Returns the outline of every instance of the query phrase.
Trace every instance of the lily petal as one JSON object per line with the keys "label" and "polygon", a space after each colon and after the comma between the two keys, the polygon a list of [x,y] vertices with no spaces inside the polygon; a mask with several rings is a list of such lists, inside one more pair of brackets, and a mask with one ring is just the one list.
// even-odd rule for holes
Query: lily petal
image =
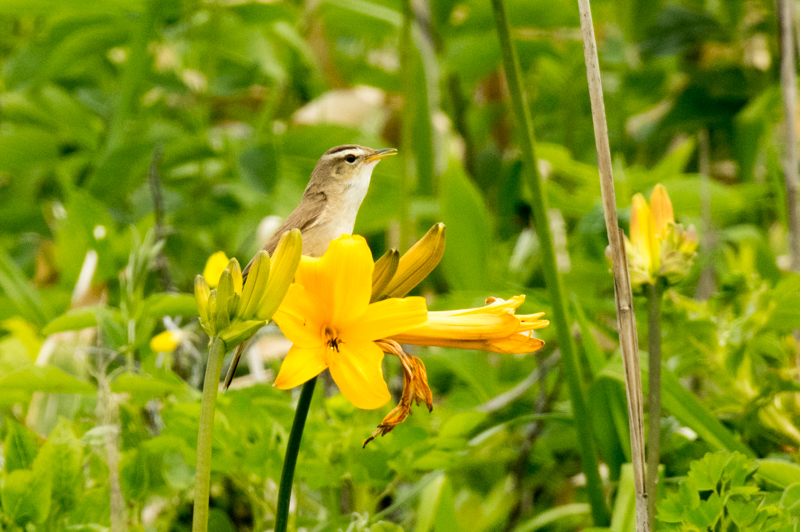
{"label": "lily petal", "polygon": [[325,347],[305,348],[293,345],[281,365],[279,373],[274,384],[278,389],[289,389],[304,383],[316,376],[327,367],[325,360]]}
{"label": "lily petal", "polygon": [[[435,312],[429,312],[427,321],[422,325],[395,336],[404,337],[408,335],[414,335],[418,337],[437,338],[455,338],[463,340],[473,340],[504,337],[517,332],[521,322],[516,316],[510,312],[495,314],[440,315]],[[404,340],[397,341],[405,344]]]}
{"label": "lily petal", "polygon": [[506,300],[498,298],[491,297],[486,300],[486,306],[467,309],[462,309],[447,311],[435,311],[435,314],[441,316],[459,316],[471,314],[478,314],[495,313],[499,314],[508,309],[515,310],[525,301],[525,295],[515,295]]}
{"label": "lily petal", "polygon": [[296,282],[304,286],[320,305],[320,311],[324,313],[326,318],[320,321],[331,323],[336,326],[353,321],[363,316],[370,301],[372,273],[374,266],[371,253],[365,240],[360,236],[343,235],[331,242],[324,256],[320,258],[303,257],[295,277]]}
{"label": "lily petal", "polygon": [[412,297],[403,299],[389,299],[370,304],[363,318],[347,327],[347,335],[352,338],[371,341],[390,336],[421,325],[427,320],[427,307],[424,297]]}
{"label": "lily petal", "polygon": [[641,194],[637,194],[632,197],[630,224],[630,239],[631,243],[640,253],[649,263],[649,235],[652,231],[651,224],[652,215],[645,199]]}
{"label": "lily petal", "polygon": [[413,331],[399,335],[394,336],[390,339],[400,343],[415,345],[445,347],[486,351],[507,354],[522,354],[536,352],[544,346],[543,341],[526,333],[517,333],[501,338],[467,340],[451,337],[432,337],[424,335],[417,335]]}
{"label": "lily petal", "polygon": [[657,183],[652,193],[650,199],[650,206],[654,222],[654,231],[657,236],[662,239],[666,238],[669,225],[675,223],[673,208],[670,199],[664,186]]}
{"label": "lily petal", "polygon": [[304,286],[295,283],[289,286],[286,296],[280,307],[273,315],[273,319],[281,329],[285,336],[291,340],[295,346],[307,348],[324,346],[324,338],[321,333],[323,318],[320,307],[313,296]]}
{"label": "lily petal", "polygon": [[365,341],[352,341],[340,343],[338,353],[328,353],[330,373],[342,393],[354,406],[364,409],[373,409],[381,407],[391,399],[390,393],[383,377],[381,364],[383,357],[383,352],[373,342]]}

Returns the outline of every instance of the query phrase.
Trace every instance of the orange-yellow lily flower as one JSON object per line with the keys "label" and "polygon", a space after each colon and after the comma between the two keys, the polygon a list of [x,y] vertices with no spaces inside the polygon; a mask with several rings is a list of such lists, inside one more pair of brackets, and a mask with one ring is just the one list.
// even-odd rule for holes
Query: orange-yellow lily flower
{"label": "orange-yellow lily flower", "polygon": [[424,324],[391,337],[396,342],[405,344],[450,347],[517,354],[534,352],[542,348],[545,342],[531,335],[533,331],[547,326],[550,322],[539,319],[545,314],[516,315],[515,310],[524,302],[525,296],[519,295],[506,300],[491,297],[486,300],[487,306],[477,308],[449,311],[436,311],[428,312],[428,319]]}
{"label": "orange-yellow lily flower", "polygon": [[424,298],[418,297],[388,299],[371,304],[373,262],[370,250],[365,240],[359,236],[343,235],[332,241],[322,258],[303,257],[286,297],[273,318],[293,345],[282,364],[274,385],[281,389],[288,389],[308,381],[327,368],[341,391],[355,406],[365,409],[376,409],[388,402],[391,397],[383,377],[381,364],[385,353],[373,341],[395,335],[426,322],[427,310]]}
{"label": "orange-yellow lily flower", "polygon": [[684,230],[682,226],[675,223],[672,205],[665,188],[659,184],[653,190],[649,205],[641,194],[635,195],[632,200],[630,227],[630,238],[625,238],[631,285],[656,284],[658,278],[663,278],[669,283],[675,283],[687,274],[691,267],[697,245],[697,236],[693,227]]}

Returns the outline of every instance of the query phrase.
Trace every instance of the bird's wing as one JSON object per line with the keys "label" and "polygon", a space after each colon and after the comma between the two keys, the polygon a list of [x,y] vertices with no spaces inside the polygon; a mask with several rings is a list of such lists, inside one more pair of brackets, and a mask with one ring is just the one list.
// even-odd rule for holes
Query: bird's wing
{"label": "bird's wing", "polygon": [[[314,226],[318,222],[323,211],[322,205],[326,200],[326,195],[321,192],[314,195],[313,199],[306,197],[275,232],[267,243],[262,249],[267,251],[271,257],[274,253],[282,235],[287,232],[293,229],[298,229],[303,233]],[[245,281],[253,262],[253,258],[242,271],[243,281]]]}

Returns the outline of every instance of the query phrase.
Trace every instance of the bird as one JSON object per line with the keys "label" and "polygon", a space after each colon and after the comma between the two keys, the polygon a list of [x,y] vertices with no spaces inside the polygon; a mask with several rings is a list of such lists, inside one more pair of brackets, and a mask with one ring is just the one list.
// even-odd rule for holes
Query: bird
{"label": "bird", "polygon": [[[354,144],[332,147],[322,155],[315,166],[300,202],[286,220],[275,232],[263,248],[271,255],[275,252],[281,236],[292,229],[300,229],[302,236],[302,254],[311,257],[321,257],[327,249],[330,242],[343,234],[352,234],[358,211],[367,193],[374,168],[382,159],[398,154],[395,148],[375,149]],[[226,376],[224,388],[228,388],[233,378],[240,358],[248,342],[238,346]],[[241,272],[244,282],[253,263],[252,259]]]}

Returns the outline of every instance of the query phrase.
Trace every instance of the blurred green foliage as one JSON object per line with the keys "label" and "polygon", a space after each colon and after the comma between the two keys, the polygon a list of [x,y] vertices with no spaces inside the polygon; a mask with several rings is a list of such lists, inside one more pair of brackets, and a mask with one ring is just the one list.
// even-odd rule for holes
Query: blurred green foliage
{"label": "blurred green foliage", "polygon": [[[447,223],[448,244],[442,264],[419,289],[436,309],[478,306],[486,296],[528,295],[523,311],[549,311],[542,269],[490,5],[486,0],[411,1],[409,39],[404,39],[404,2],[396,0],[248,1],[117,0],[72,2],[4,0],[0,5],[0,425],[4,461],[0,476],[0,528],[11,530],[189,530],[200,386],[207,340],[196,323],[191,280],[218,249],[246,263],[263,242],[272,216],[285,217],[297,203],[317,158],[331,146],[348,143],[399,147],[402,155],[379,164],[356,225],[377,257],[390,247],[407,248],[401,227],[417,238],[435,222]],[[664,417],[661,428],[664,481],[661,527],[711,526],[721,518],[747,531],[766,513],[796,522],[797,471],[800,417],[796,331],[800,326],[800,277],[787,272],[786,215],[781,169],[777,25],[772,1],[598,0],[593,4],[622,225],[626,225],[631,195],[665,184],[680,222],[700,230],[701,253],[689,278],[666,295],[663,317]],[[540,331],[548,344],[540,356],[504,356],[436,348],[420,349],[436,400],[432,415],[420,410],[387,436],[360,447],[386,412],[358,411],[328,384],[315,394],[298,464],[294,526],[320,531],[578,530],[591,526],[571,410],[552,327]],[[627,413],[615,332],[616,324],[577,9],[572,0],[506,1],[528,91],[562,273],[573,302],[590,410],[615,532],[632,530],[633,495]],[[220,396],[214,428],[211,530],[264,530],[273,526],[277,484],[296,397],[268,384],[281,363],[274,347],[262,349],[266,380],[240,369],[240,386]],[[175,353],[153,353],[149,340],[166,328],[182,335]],[[403,387],[396,361],[386,359],[385,372],[393,393]],[[733,464],[749,473],[717,486],[726,473],[714,464]],[[280,346],[278,330],[266,327],[261,343]],[[754,516],[742,504],[748,496],[763,502]],[[702,469],[717,487],[693,485]],[[697,173],[706,163],[711,172],[707,183]]]}

